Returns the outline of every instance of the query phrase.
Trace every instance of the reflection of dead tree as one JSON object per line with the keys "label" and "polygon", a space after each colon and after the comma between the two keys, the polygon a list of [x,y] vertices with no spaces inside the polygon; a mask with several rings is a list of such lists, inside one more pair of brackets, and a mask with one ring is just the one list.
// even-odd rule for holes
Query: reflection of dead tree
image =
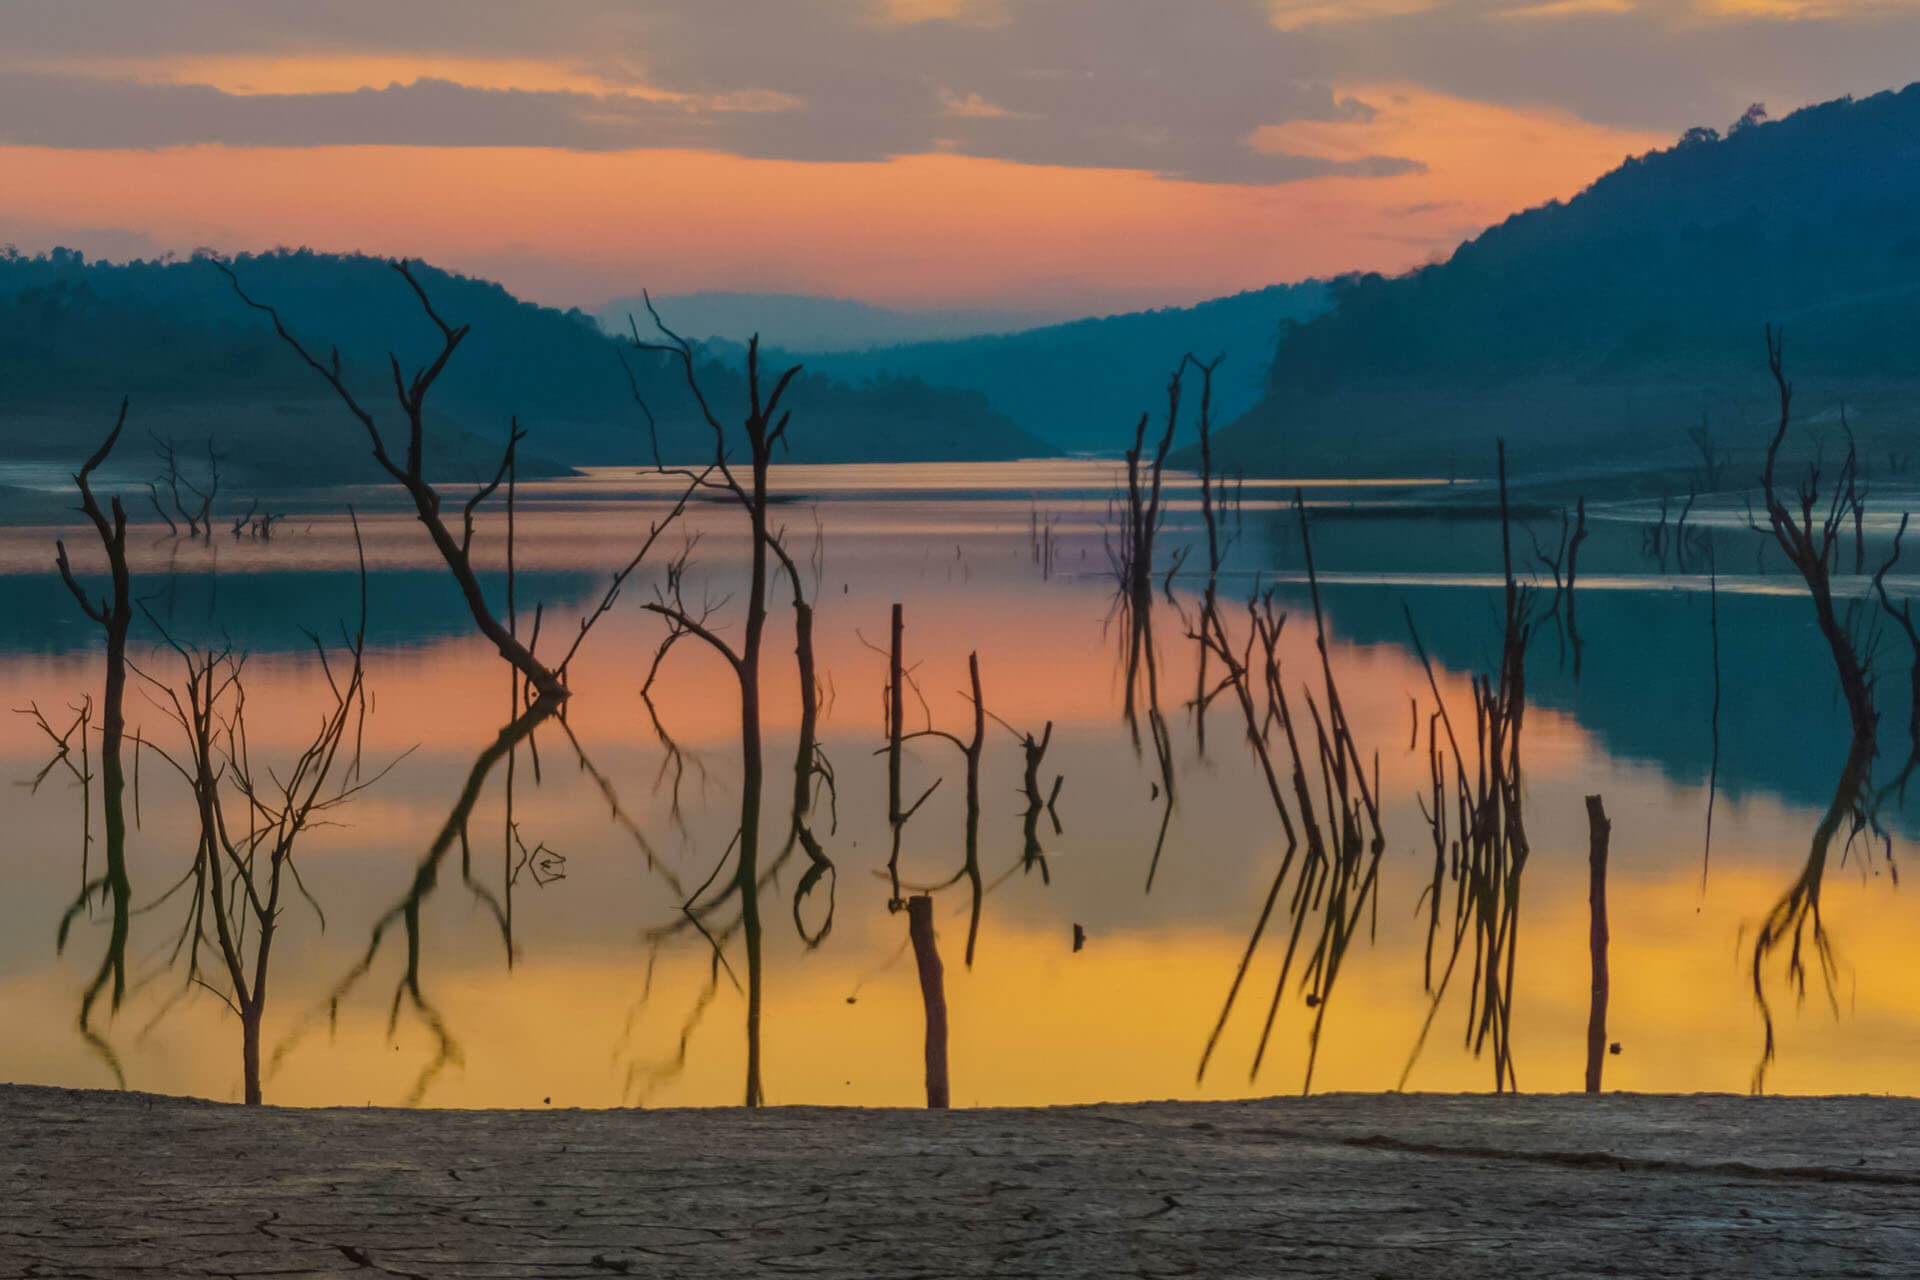
{"label": "reflection of dead tree", "polygon": [[117,1061],[90,1025],[92,1009],[100,993],[111,983],[110,1009],[117,1010],[125,994],[126,953],[131,907],[131,888],[125,856],[124,775],[122,757],[127,634],[132,618],[130,575],[126,553],[126,515],[118,496],[109,499],[110,517],[101,507],[89,483],[94,472],[108,458],[124,426],[128,406],[124,398],[114,428],[74,477],[84,513],[94,528],[108,560],[111,595],[94,600],[75,578],[63,541],[56,543],[56,565],[62,579],[86,616],[103,629],[106,665],[101,710],[101,772],[106,866],[98,880],[84,881],[81,894],[61,918],[57,944],[63,948],[73,919],[97,898],[111,910],[112,923],[106,953],[83,995],[78,1021],[81,1033],[119,1075]]}
{"label": "reflection of dead tree", "polygon": [[[397,923],[405,934],[405,967],[391,997],[386,1024],[389,1036],[395,1032],[403,1004],[410,1005],[434,1041],[435,1051],[416,1078],[407,1100],[409,1105],[417,1103],[444,1068],[464,1062],[462,1053],[442,1015],[423,991],[422,976],[424,940],[422,910],[438,888],[441,871],[449,853],[458,845],[464,858],[470,847],[469,832],[471,817],[493,769],[560,709],[559,698],[539,698],[525,708],[476,758],[453,805],[415,869],[413,877],[403,895],[374,922],[364,953],[332,990],[327,1001],[329,1023],[336,1020],[339,1007],[372,968],[390,932]],[[476,898],[487,906],[500,929],[504,946],[511,948],[512,942],[504,911],[489,893],[463,873],[463,877]],[[299,1030],[274,1052],[274,1066],[291,1051],[298,1038]]]}
{"label": "reflection of dead tree", "polygon": [[888,778],[888,819],[891,832],[891,848],[888,865],[890,885],[889,911],[898,911],[905,907],[906,901],[902,894],[898,868],[905,825],[939,786],[941,780],[938,776],[910,806],[902,806],[903,745],[907,735],[904,729],[904,692],[912,676],[904,663],[904,625],[902,604],[895,602],[891,610],[889,660],[889,674],[883,702],[886,715]]}
{"label": "reflection of dead tree", "polygon": [[1807,971],[1804,956],[1809,943],[1818,963],[1830,1006],[1837,1018],[1839,1009],[1834,990],[1838,972],[1837,952],[1821,918],[1821,890],[1834,839],[1844,823],[1847,829],[1841,845],[1843,852],[1872,825],[1867,788],[1874,751],[1873,740],[1854,740],[1831,801],[1813,835],[1808,860],[1786,893],[1770,909],[1757,930],[1751,965],[1751,981],[1764,1026],[1763,1051],[1751,1081],[1754,1093],[1763,1092],[1766,1072],[1776,1053],[1773,1013],[1765,992],[1763,965],[1783,945],[1787,947],[1786,974],[1798,1001],[1805,1001]]}
{"label": "reflection of dead tree", "polygon": [[965,878],[971,887],[971,901],[965,959],[967,967],[972,967],[982,909],[983,883],[979,860],[980,770],[984,744],[986,712],[982,695],[977,653],[969,653],[970,698],[973,710],[971,738],[964,740],[949,732],[931,727],[905,735],[905,741],[928,736],[947,740],[961,752],[965,763],[965,800],[964,853],[962,867],[952,878],[936,888],[944,888]]}
{"label": "reflection of dead tree", "polygon": [[[307,891],[294,860],[296,846],[307,831],[378,778],[361,775],[359,737],[364,721],[365,578],[362,558],[361,622],[346,644],[347,666],[340,670],[317,637],[311,637],[333,700],[314,736],[289,766],[256,769],[249,743],[242,655],[230,649],[203,650],[166,638],[185,669],[183,689],[141,672],[158,694],[154,701],[182,729],[186,751],[179,757],[154,744],[145,744],[181,774],[193,792],[200,833],[190,882],[196,887],[179,943],[187,955],[186,984],[213,991],[241,1020],[244,1097],[249,1106],[261,1103],[260,1029],[267,1000],[271,955],[283,917],[282,892],[291,884],[325,925],[319,906]],[[202,949],[211,950],[226,980],[224,989],[203,975]],[[237,801],[245,818],[228,812]]]}
{"label": "reflection of dead tree", "polygon": [[551,848],[543,840],[529,849],[520,833],[518,824],[511,824],[510,832],[513,843],[518,852],[518,858],[508,872],[506,881],[509,888],[517,882],[523,871],[537,887],[544,887],[565,878],[567,857]]}
{"label": "reflection of dead tree", "polygon": [[[177,448],[173,440],[149,433],[162,466],[161,473],[147,484],[150,499],[156,512],[172,532],[177,532],[175,521],[161,501],[160,486],[164,485],[173,511],[187,527],[187,537],[195,537],[212,532],[211,510],[219,488],[219,460],[211,439],[207,440],[208,478],[207,487],[203,490],[186,477],[179,464]],[[192,501],[184,500],[181,492],[183,485]]]}
{"label": "reflection of dead tree", "polygon": [[[1503,647],[1497,679],[1483,675],[1473,678],[1474,739],[1464,751],[1429,658],[1408,612],[1409,629],[1437,708],[1428,720],[1430,788],[1420,803],[1432,833],[1435,858],[1429,895],[1425,974],[1432,1003],[1401,1078],[1402,1087],[1413,1069],[1470,935],[1473,973],[1465,1042],[1477,1056],[1491,1043],[1496,1091],[1517,1087],[1511,1047],[1511,1009],[1517,953],[1520,888],[1530,849],[1523,820],[1520,742],[1525,708],[1525,655],[1533,624],[1528,591],[1516,582],[1512,562],[1503,441],[1498,452],[1504,576]],[[1446,964],[1437,981],[1433,977],[1435,946],[1442,933],[1442,902],[1449,878],[1453,881],[1453,916]]]}
{"label": "reflection of dead tree", "polygon": [[[772,556],[791,583],[795,597],[796,647],[804,716],[818,694],[813,664],[811,614],[800,571],[769,521],[769,475],[773,449],[784,440],[791,416],[779,407],[800,366],[783,371],[763,398],[757,334],[749,343],[746,366],[749,400],[740,429],[749,450],[744,483],[730,461],[728,434],[697,380],[692,345],[665,325],[648,301],[648,310],[665,342],[633,341],[635,351],[663,354],[680,366],[687,387],[713,435],[713,459],[703,471],[681,471],[693,488],[713,491],[739,508],[750,528],[749,570],[743,634],[737,648],[709,626],[711,610],[694,610],[685,600],[682,574],[672,574],[657,598],[645,606],[678,631],[703,641],[730,666],[740,690],[742,771],[740,823],[735,841],[735,871],[721,897],[739,897],[748,975],[746,1106],[758,1106],[763,1100],[760,1045],[762,994],[759,864],[764,758],[760,710],[760,663],[767,619]],[[826,858],[816,842],[800,842],[817,865]],[[818,745],[810,746],[798,768],[812,772]],[[653,418],[635,384],[635,397],[651,425]]]}
{"label": "reflection of dead tree", "polygon": [[363,407],[344,380],[337,347],[324,365],[285,327],[277,310],[246,295],[230,266],[215,260],[243,303],[269,317],[277,334],[307,365],[323,378],[366,431],[374,460],[411,497],[417,514],[462,593],[476,626],[542,698],[564,698],[567,692],[560,674],[540,661],[489,606],[471,559],[476,509],[497,490],[513,466],[517,446],[526,433],[513,421],[500,465],[491,479],[478,487],[463,505],[457,538],[442,516],[442,495],[425,477],[424,415],[428,395],[470,329],[449,325],[438,313],[404,261],[392,264],[442,338],[440,351],[408,379],[402,373],[398,355],[388,355],[395,393],[407,430],[404,457],[397,461],[389,451],[388,441],[373,412]]}
{"label": "reflection of dead tree", "polygon": [[[1332,671],[1303,497],[1296,491],[1295,508],[1300,525],[1315,618],[1321,691],[1305,690],[1305,706],[1314,736],[1306,742],[1283,677],[1278,645],[1285,621],[1271,589],[1248,602],[1249,633],[1244,643],[1235,645],[1217,609],[1202,613],[1196,638],[1209,646],[1226,673],[1225,684],[1241,706],[1247,741],[1258,761],[1287,844],[1202,1055],[1195,1079],[1202,1078],[1234,1007],[1253,958],[1289,885],[1285,951],[1248,1077],[1257,1075],[1294,968],[1300,962],[1299,986],[1313,1014],[1303,1092],[1309,1090],[1327,1008],[1350,945],[1368,917],[1385,843],[1381,830],[1376,781],[1370,783]],[[1278,727],[1290,760],[1286,785],[1272,740]]]}
{"label": "reflection of dead tree", "polygon": [[[1822,499],[1820,461],[1811,462],[1797,489],[1797,514],[1779,495],[1776,476],[1778,456],[1791,422],[1792,385],[1783,372],[1783,337],[1770,325],[1766,331],[1769,366],[1779,395],[1780,418],[1767,450],[1762,486],[1772,538],[1806,583],[1820,633],[1827,642],[1851,721],[1851,745],[1832,803],[1815,832],[1807,861],[1798,879],[1768,913],[1756,934],[1751,965],[1752,986],[1765,1028],[1763,1050],[1752,1085],[1759,1093],[1775,1051],[1774,1024],[1763,981],[1765,963],[1778,948],[1787,946],[1787,980],[1799,999],[1804,999],[1806,983],[1805,944],[1810,940],[1831,998],[1835,967],[1833,946],[1820,917],[1820,894],[1832,839],[1844,821],[1848,827],[1842,851],[1861,833],[1876,829],[1868,780],[1877,746],[1877,720],[1870,675],[1834,603],[1830,578],[1847,521],[1860,521],[1865,499],[1857,479],[1858,462],[1851,431],[1847,432],[1848,450],[1828,494]],[[1893,562],[1891,558],[1876,577],[1884,601],[1883,575]]]}
{"label": "reflection of dead tree", "polygon": [[1039,869],[1044,883],[1050,883],[1050,876],[1039,834],[1039,819],[1043,811],[1050,817],[1056,837],[1064,832],[1055,804],[1065,776],[1057,774],[1050,791],[1043,796],[1040,781],[1040,768],[1053,732],[1053,721],[1048,721],[1038,739],[1030,732],[1022,734],[1009,728],[1021,741],[1024,758],[1022,793],[1027,801],[1023,815],[1023,848],[1021,866],[1026,870]]}
{"label": "reflection of dead tree", "polygon": [[1885,577],[1898,561],[1901,551],[1901,543],[1909,523],[1911,513],[1903,513],[1888,556],[1873,577],[1873,587],[1883,611],[1900,629],[1907,640],[1911,656],[1910,678],[1909,731],[1910,749],[1908,761],[1896,782],[1902,785],[1920,762],[1920,635],[1912,616],[1912,599],[1903,599],[1896,609],[1885,587]]}
{"label": "reflection of dead tree", "polygon": [[1712,699],[1709,718],[1711,751],[1703,845],[1702,888],[1704,892],[1710,859],[1713,819],[1718,787],[1718,777],[1721,751],[1720,722],[1722,691],[1717,595],[1717,562],[1711,537],[1707,542],[1709,577],[1709,632],[1712,679]]}

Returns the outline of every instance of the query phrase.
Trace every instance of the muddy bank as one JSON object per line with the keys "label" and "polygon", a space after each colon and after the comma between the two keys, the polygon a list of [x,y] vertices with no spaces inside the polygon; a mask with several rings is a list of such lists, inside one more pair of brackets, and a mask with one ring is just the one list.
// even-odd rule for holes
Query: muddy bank
{"label": "muddy bank", "polygon": [[1920,1101],[1860,1098],[1335,1096],[1248,1102],[949,1112],[847,1110],[523,1112],[247,1109],[152,1096],[0,1086],[0,1273],[9,1276],[345,1275],[550,1277],[743,1275],[1270,1275],[1453,1276],[1910,1275],[1920,1251]]}

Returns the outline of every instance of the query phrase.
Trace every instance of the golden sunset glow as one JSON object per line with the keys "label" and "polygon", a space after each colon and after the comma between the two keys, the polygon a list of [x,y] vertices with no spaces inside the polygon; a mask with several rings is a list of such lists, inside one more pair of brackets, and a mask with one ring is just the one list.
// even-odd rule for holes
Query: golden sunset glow
{"label": "golden sunset glow", "polygon": [[[1652,138],[1428,97],[1437,119],[1389,103],[1377,125],[1284,126],[1255,135],[1256,146],[1345,158],[1390,143],[1427,157],[1428,173],[1385,179],[1332,178],[1268,188],[1182,184],[1132,172],[1023,166],[960,156],[920,156],[867,165],[801,164],[676,151],[594,155],[546,150],[326,148],[292,151],[201,147],[150,152],[87,152],[0,148],[0,162],[19,180],[11,202],[30,221],[51,224],[90,216],[93,184],[111,182],[125,200],[140,201],[153,235],[173,242],[255,248],[292,244],[340,250],[373,245],[490,275],[533,298],[560,303],[613,271],[662,293],[704,287],[850,293],[899,306],[932,296],[957,304],[1018,297],[1046,303],[1074,289],[1104,289],[1114,263],[1125,263],[1129,289],[1173,303],[1243,287],[1253,279],[1286,279],[1360,266],[1392,270],[1448,250],[1462,231],[1517,205],[1571,195],[1603,168]],[[524,229],[538,224],[552,234],[538,267],[528,260]],[[1515,166],[1494,145],[1509,144],[1529,162]]]}

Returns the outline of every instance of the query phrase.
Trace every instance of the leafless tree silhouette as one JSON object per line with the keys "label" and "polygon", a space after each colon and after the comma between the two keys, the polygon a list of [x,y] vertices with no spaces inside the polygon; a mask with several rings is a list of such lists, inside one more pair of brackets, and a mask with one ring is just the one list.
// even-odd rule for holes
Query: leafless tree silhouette
{"label": "leafless tree silhouette", "polygon": [[276,308],[250,298],[230,266],[216,259],[214,264],[227,276],[238,298],[249,307],[266,315],[280,338],[327,383],[366,432],[374,460],[408,494],[421,521],[463,595],[477,628],[542,698],[562,699],[568,694],[560,672],[541,662],[489,605],[472,562],[476,509],[497,491],[514,464],[517,447],[525,435],[516,418],[511,422],[507,444],[494,477],[477,487],[462,507],[457,538],[442,513],[442,495],[426,477],[425,413],[427,397],[470,329],[451,325],[442,318],[404,260],[391,263],[441,337],[440,352],[407,378],[396,353],[388,355],[396,401],[407,428],[404,453],[398,461],[390,450],[388,437],[372,411],[364,407],[345,381],[337,346],[323,364],[288,330]]}

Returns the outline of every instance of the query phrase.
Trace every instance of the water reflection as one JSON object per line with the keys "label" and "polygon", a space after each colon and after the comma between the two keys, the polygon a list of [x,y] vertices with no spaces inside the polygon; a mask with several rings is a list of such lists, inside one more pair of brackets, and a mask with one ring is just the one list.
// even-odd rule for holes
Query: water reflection
{"label": "water reflection", "polygon": [[[1393,1086],[1429,1016],[1469,1034],[1432,1037],[1410,1082],[1438,1087],[1572,1087],[1586,1030],[1584,796],[1604,790],[1614,821],[1613,1021],[1627,1049],[1608,1074],[1622,1088],[1741,1087],[1765,1030],[1752,1005],[1752,940],[1805,870],[1835,795],[1816,759],[1849,760],[1850,730],[1805,593],[1776,571],[1760,577],[1641,563],[1639,523],[1592,508],[1575,591],[1586,656],[1578,680],[1541,628],[1520,684],[1507,674],[1497,520],[1361,513],[1320,489],[1246,518],[1239,541],[1206,553],[1208,492],[1171,475],[1157,563],[1192,545],[1182,574],[1152,581],[1157,693],[1141,678],[1135,748],[1109,630],[1102,502],[1056,508],[1054,572],[1033,559],[1033,500],[1001,479],[999,496],[900,499],[876,481],[843,509],[821,483],[819,549],[790,577],[769,550],[762,652],[797,655],[765,666],[760,729],[778,781],[745,875],[746,785],[737,669],[700,636],[653,664],[671,623],[640,604],[677,603],[740,653],[754,535],[735,509],[695,502],[686,516],[700,555],[640,566],[572,665],[566,714],[508,702],[491,645],[382,614],[382,575],[429,584],[403,518],[369,517],[368,759],[415,753],[302,845],[300,867],[329,922],[282,932],[262,1031],[267,1095],[283,1102],[555,1103],[801,1101],[924,1102],[923,1004],[901,905],[928,890],[945,969],[953,1102],[1028,1102]],[[1920,1012],[1898,975],[1911,960],[1908,907],[1857,878],[1817,874],[1812,895],[1858,1013],[1841,1022],[1779,1017],[1768,1088],[1905,1088]],[[352,577],[347,519],[319,515],[268,540],[223,548],[217,616],[252,591],[309,607],[279,620],[259,609],[247,672],[258,758],[294,759],[331,696],[294,624],[338,603]],[[71,904],[76,808],[47,784],[4,801],[20,848],[19,907],[0,982],[23,1025],[67,1026],[114,925],[75,917],[64,962],[46,947],[46,926]],[[671,508],[678,489],[594,478],[595,500],[575,506],[561,481],[522,487],[516,550],[522,596],[591,613],[637,532]],[[130,1084],[225,1096],[240,1093],[226,1012],[204,993],[137,1035],[169,993],[155,984],[173,921],[129,913],[129,1016],[112,1040]],[[58,707],[100,684],[99,642],[9,646],[0,673],[16,706]],[[165,888],[197,838],[191,805],[151,780],[125,855],[131,881]],[[1713,872],[1703,895],[1697,867],[1712,751],[1710,612],[1718,608],[1725,698]],[[91,1083],[103,1073],[84,1048],[48,1033],[7,1051],[13,1077]],[[1525,812],[1526,900],[1507,869],[1476,878],[1470,832],[1507,833],[1506,795]],[[0,534],[9,588],[44,572],[47,530]],[[23,782],[48,762],[52,739],[22,716],[0,745]],[[1526,727],[1523,753],[1506,727],[1482,785],[1482,692]],[[867,646],[898,601],[913,632],[896,681],[888,645]],[[1755,535],[1695,507],[1733,563]],[[1869,583],[1835,575],[1834,597],[1885,611]],[[541,849],[564,851],[566,877],[535,890]],[[1221,1020],[1222,995],[1238,971],[1252,1006]],[[156,736],[156,712],[137,698],[126,734]],[[173,622],[200,644],[207,613],[181,604]],[[1874,692],[1906,703],[1906,672],[1888,670]],[[810,678],[797,660],[803,603],[814,654]],[[1910,588],[1896,564],[1882,579],[1895,609]],[[69,540],[83,581],[105,561]],[[1160,697],[1167,749],[1147,752]],[[1555,616],[1545,565],[1535,615]],[[1875,559],[1896,530],[1865,527]],[[165,564],[133,538],[134,567]],[[100,831],[97,755],[88,819]],[[136,623],[137,663],[158,635]],[[1215,1068],[1192,1080],[1211,1034]],[[1820,970],[1808,911],[1806,967]],[[900,482],[941,494],[938,475]],[[1895,793],[1881,823],[1902,830]]]}

